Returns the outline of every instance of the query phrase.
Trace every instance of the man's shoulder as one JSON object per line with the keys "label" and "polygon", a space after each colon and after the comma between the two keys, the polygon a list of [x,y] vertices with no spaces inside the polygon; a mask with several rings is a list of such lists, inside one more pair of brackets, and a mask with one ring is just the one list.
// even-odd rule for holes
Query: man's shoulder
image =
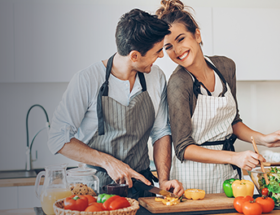
{"label": "man's shoulder", "polygon": [[81,71],[76,72],[76,75],[75,73],[74,78],[85,79],[89,81],[93,81],[97,80],[102,79],[103,75],[105,78],[105,73],[106,69],[102,62],[103,61],[98,61],[94,63],[85,68],[80,70]]}

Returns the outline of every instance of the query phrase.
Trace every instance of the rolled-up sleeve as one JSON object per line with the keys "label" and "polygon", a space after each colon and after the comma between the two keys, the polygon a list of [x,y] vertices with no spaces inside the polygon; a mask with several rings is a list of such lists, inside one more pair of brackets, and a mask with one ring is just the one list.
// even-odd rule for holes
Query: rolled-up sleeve
{"label": "rolled-up sleeve", "polygon": [[185,71],[180,71],[183,69],[178,69],[180,70],[176,72],[170,77],[167,89],[167,94],[169,110],[170,122],[172,135],[172,139],[175,153],[177,157],[180,161],[184,161],[184,154],[186,147],[192,144],[196,144],[194,140],[191,136],[192,132],[191,113],[190,107],[192,106],[193,82],[189,74]]}
{"label": "rolled-up sleeve", "polygon": [[80,125],[83,119],[89,105],[89,96],[90,98],[88,87],[89,83],[87,83],[87,78],[79,72],[74,75],[69,84],[63,96],[61,101],[55,111],[52,119],[48,142],[48,146],[52,154],[56,154],[64,145],[64,144],[69,142],[74,136],[77,132]]}
{"label": "rolled-up sleeve", "polygon": [[160,81],[161,84],[159,85],[161,86],[160,91],[161,92],[160,99],[159,107],[155,120],[150,136],[152,140],[152,144],[158,140],[159,139],[167,135],[171,135],[171,131],[169,121],[168,111],[167,96],[167,91],[166,80],[164,75],[162,75],[159,81]]}

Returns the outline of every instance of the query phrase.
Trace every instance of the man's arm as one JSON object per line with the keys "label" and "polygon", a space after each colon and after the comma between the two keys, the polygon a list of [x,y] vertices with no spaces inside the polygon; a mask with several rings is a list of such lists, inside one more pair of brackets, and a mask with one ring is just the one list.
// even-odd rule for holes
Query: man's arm
{"label": "man's arm", "polygon": [[184,189],[181,183],[177,180],[169,180],[170,171],[171,165],[172,155],[171,136],[167,135],[154,142],[153,151],[154,160],[156,167],[158,175],[160,187],[163,189],[168,190],[173,190],[173,193],[179,196],[183,195],[184,191]]}
{"label": "man's arm", "polygon": [[82,142],[75,138],[72,138],[69,143],[64,144],[64,146],[57,152],[71,159],[94,166],[98,166],[106,169],[108,174],[115,182],[120,183],[126,183],[130,187],[132,187],[132,183],[131,178],[139,179],[148,185],[152,184],[142,175],[138,173],[132,169],[126,164],[110,155],[91,148]]}

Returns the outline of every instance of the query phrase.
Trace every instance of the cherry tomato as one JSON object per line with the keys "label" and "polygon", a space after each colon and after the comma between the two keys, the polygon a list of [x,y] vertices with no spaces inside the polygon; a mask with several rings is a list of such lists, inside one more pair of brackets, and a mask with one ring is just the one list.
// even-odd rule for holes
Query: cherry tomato
{"label": "cherry tomato", "polygon": [[244,214],[245,215],[258,215],[262,214],[262,209],[261,205],[255,202],[251,201],[247,202],[244,202],[242,205],[242,210]]}
{"label": "cherry tomato", "polygon": [[268,196],[269,190],[268,192],[268,188],[263,188],[261,192],[263,194],[261,195]]}
{"label": "cherry tomato", "polygon": [[94,203],[90,203],[92,204],[86,208],[85,211],[86,212],[102,211],[103,211],[102,204],[103,203],[92,202]]}
{"label": "cherry tomato", "polygon": [[275,204],[272,198],[268,197],[257,197],[255,201],[261,205],[263,213],[267,213],[271,212],[274,208]]}
{"label": "cherry tomato", "polygon": [[236,210],[237,211],[240,213],[242,213],[242,204],[245,202],[253,201],[254,200],[251,196],[247,196],[243,197],[244,196],[239,196],[235,198],[234,201],[234,207]]}

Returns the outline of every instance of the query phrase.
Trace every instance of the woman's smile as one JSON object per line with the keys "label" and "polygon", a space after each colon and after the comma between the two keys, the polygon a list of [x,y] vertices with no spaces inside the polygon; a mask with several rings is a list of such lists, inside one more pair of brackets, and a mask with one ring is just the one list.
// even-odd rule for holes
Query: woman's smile
{"label": "woman's smile", "polygon": [[183,61],[184,59],[185,61],[185,57],[186,59],[189,53],[189,51],[188,51],[186,52],[181,55],[177,57],[178,59]]}

